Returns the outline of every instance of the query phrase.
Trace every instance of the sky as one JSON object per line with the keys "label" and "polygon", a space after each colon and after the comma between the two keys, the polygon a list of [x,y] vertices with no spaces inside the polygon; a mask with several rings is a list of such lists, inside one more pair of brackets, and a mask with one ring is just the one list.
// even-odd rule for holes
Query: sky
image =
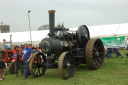
{"label": "sky", "polygon": [[55,14],[55,26],[57,26],[57,24],[64,22],[64,24],[66,28],[77,27],[81,25],[93,26],[97,25],[116,24],[124,23],[128,23],[128,0],[0,0],[0,25],[2,21],[3,23],[3,25],[10,25],[10,31],[13,32],[29,31],[28,11],[29,10],[31,10],[30,15],[30,24],[31,28],[33,31],[38,29],[41,26],[47,24],[49,24],[48,10],[52,10],[51,9],[56,11]]}

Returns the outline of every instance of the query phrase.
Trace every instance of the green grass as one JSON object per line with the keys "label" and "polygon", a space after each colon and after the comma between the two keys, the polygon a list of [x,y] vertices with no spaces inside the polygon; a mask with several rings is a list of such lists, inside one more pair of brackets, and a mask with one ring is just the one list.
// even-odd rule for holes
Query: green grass
{"label": "green grass", "polygon": [[113,54],[111,59],[107,59],[106,57],[104,65],[101,69],[95,70],[91,70],[86,66],[88,65],[81,65],[77,67],[76,66],[75,72],[73,77],[67,80],[62,79],[59,74],[58,69],[47,69],[45,75],[38,78],[34,78],[33,76],[29,76],[26,80],[22,80],[23,76],[22,77],[20,71],[18,77],[15,77],[15,74],[11,75],[8,70],[8,72],[5,76],[5,80],[1,81],[0,80],[0,85],[128,85],[128,63],[126,62],[126,58],[125,53],[128,52],[128,51],[121,51],[119,52],[123,53],[124,58],[115,58],[115,54]]}

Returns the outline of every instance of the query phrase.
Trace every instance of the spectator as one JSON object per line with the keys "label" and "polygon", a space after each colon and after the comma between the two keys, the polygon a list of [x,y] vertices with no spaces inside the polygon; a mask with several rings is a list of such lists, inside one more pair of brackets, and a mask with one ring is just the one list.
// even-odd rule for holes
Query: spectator
{"label": "spectator", "polygon": [[110,58],[111,58],[112,50],[112,48],[107,48],[107,59]]}
{"label": "spectator", "polygon": [[2,59],[2,56],[0,56],[0,80],[3,80],[4,78],[4,71],[6,67],[5,63]]}
{"label": "spectator", "polygon": [[24,45],[21,44],[20,49],[23,50],[24,49]]}
{"label": "spectator", "polygon": [[25,80],[30,73],[29,74],[29,69],[28,64],[30,60],[33,55],[32,53],[33,53],[32,49],[29,47],[27,43],[25,43],[25,47],[24,45],[22,60],[23,58],[24,68],[25,70],[23,80]]}
{"label": "spectator", "polygon": [[11,55],[15,62],[15,66],[16,70],[15,68],[16,77],[18,77],[18,72],[19,66],[23,77],[23,71],[22,58],[22,52],[23,51],[19,50],[19,46],[15,46],[14,49],[15,49],[12,53]]}
{"label": "spectator", "polygon": [[3,39],[3,45],[5,49],[11,49],[7,44],[5,39]]}
{"label": "spectator", "polygon": [[126,41],[127,42],[125,42],[127,46],[126,50],[128,50],[128,37]]}

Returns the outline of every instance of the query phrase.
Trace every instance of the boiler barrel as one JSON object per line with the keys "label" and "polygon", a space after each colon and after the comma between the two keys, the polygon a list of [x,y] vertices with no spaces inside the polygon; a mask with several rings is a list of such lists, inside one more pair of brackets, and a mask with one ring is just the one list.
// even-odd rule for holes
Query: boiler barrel
{"label": "boiler barrel", "polygon": [[69,49],[70,46],[68,42],[66,41],[61,41],[57,39],[47,38],[46,38],[42,40],[40,46],[41,51],[45,54],[51,54],[58,53],[64,50]]}

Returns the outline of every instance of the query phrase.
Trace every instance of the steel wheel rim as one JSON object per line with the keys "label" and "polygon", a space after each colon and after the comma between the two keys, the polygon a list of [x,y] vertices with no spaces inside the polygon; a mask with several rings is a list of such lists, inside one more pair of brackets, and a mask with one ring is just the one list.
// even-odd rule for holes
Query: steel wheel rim
{"label": "steel wheel rim", "polygon": [[100,68],[101,67],[104,60],[104,56],[103,58],[104,54],[104,47],[101,40],[99,39],[97,39],[94,44],[93,47],[93,62],[96,67],[96,68]]}
{"label": "steel wheel rim", "polygon": [[[73,76],[75,68],[75,62],[74,58],[72,54],[68,52],[65,52],[64,55],[60,56],[62,57],[59,57],[63,59],[61,63],[61,65],[59,65],[59,71],[62,78],[67,79]],[[60,67],[60,66],[62,66],[61,70]],[[59,61],[60,61],[60,60],[59,59]]]}
{"label": "steel wheel rim", "polygon": [[[72,74],[72,73],[74,66],[74,61],[72,60],[74,60],[72,55],[69,53],[67,53],[64,58],[63,65],[63,70],[65,77],[69,78]],[[70,56],[71,56],[71,57],[70,58]]]}
{"label": "steel wheel rim", "polygon": [[105,56],[104,47],[102,41],[99,39],[90,39],[87,44],[86,46],[85,55],[86,62],[89,68],[92,69],[98,69],[102,67],[104,63]]}
{"label": "steel wheel rim", "polygon": [[36,53],[33,57],[31,61],[31,65],[29,65],[31,69],[30,70],[32,71],[30,71],[34,77],[38,77],[44,75],[44,74],[46,70],[46,68],[43,64],[46,60],[44,55],[41,53]]}

